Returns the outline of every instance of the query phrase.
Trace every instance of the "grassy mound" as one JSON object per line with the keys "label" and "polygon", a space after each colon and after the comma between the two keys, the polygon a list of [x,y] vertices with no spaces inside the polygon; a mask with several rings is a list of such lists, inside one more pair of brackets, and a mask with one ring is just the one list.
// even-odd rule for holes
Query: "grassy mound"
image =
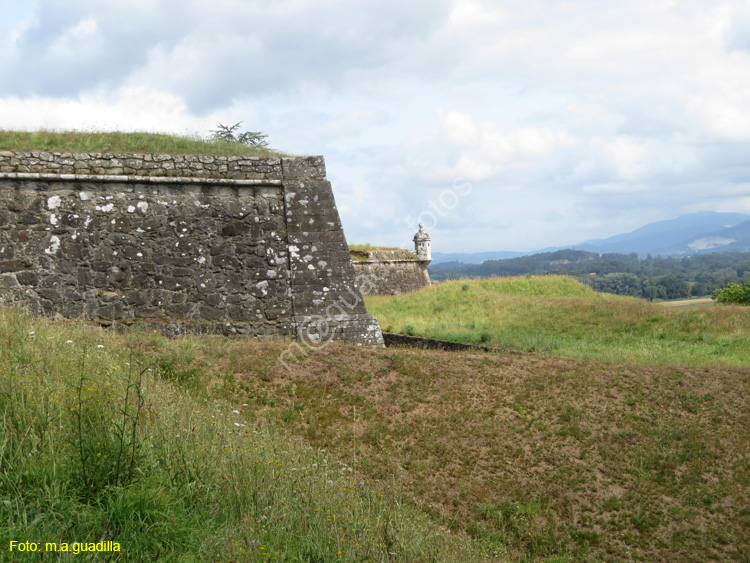
{"label": "grassy mound", "polygon": [[750,375],[748,370],[730,369],[627,366],[519,355],[388,349],[368,350],[333,345],[310,354],[288,374],[263,374],[239,358],[238,392],[266,416],[275,417],[311,443],[339,453],[346,461],[379,478],[397,477],[407,492],[452,530],[466,530],[501,561],[552,562],[741,560],[750,547],[745,529],[750,525],[750,458],[746,445],[750,419]]}
{"label": "grassy mound", "polygon": [[278,156],[282,153],[265,148],[249,147],[240,143],[226,142],[219,142],[192,137],[140,132],[53,131],[41,130],[34,132],[12,131],[0,130],[0,150],[65,152],[120,153],[185,154],[222,155]]}
{"label": "grassy mound", "polygon": [[[212,347],[212,343],[195,339],[171,341],[138,332],[124,337],[83,328],[30,321],[22,314],[0,310],[0,558],[4,561],[40,561],[40,553],[9,551],[10,542],[38,542],[43,552],[48,542],[74,551],[74,543],[118,542],[120,553],[78,554],[75,561],[137,561],[432,561],[483,560],[472,544],[444,531],[418,511],[405,505],[391,487],[369,485],[366,478],[325,451],[313,449],[256,416],[253,408],[226,394],[229,372],[213,381],[194,360],[200,346]],[[265,348],[249,348],[251,355]]]}
{"label": "grassy mound", "polygon": [[376,316],[384,330],[478,344],[484,344],[569,358],[646,365],[712,366],[725,365],[750,367],[750,318],[742,307],[669,308],[637,299],[597,293],[572,279],[560,276],[528,277],[445,282],[418,292],[397,296],[374,296],[366,298],[367,310]]}
{"label": "grassy mound", "polygon": [[[750,378],[746,369],[642,367],[514,355],[364,348],[333,344],[312,350],[286,371],[278,362],[288,343],[259,343],[215,337],[188,337],[170,340],[136,331],[121,335],[28,319],[20,314],[3,312],[0,323],[0,560],[39,561],[39,554],[24,556],[6,551],[10,541],[58,542],[119,541],[121,561],[517,561],[555,563],[600,561],[739,560],[748,550],[750,463],[747,448]],[[79,554],[75,561],[107,560]]]}

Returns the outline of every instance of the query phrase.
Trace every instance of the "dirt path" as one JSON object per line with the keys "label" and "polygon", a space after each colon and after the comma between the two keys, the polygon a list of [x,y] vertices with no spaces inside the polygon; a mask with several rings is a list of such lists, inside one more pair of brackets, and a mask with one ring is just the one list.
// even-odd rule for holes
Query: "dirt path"
{"label": "dirt path", "polygon": [[664,302],[660,304],[670,307],[676,307],[709,306],[713,305],[713,299],[709,298],[703,298],[699,299],[692,299]]}

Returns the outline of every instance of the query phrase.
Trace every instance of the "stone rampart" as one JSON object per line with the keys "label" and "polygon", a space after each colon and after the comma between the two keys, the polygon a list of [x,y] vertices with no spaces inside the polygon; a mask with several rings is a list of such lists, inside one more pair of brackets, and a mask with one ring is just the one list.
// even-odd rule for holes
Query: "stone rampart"
{"label": "stone rampart", "polygon": [[352,261],[358,277],[367,280],[367,284],[363,290],[369,295],[390,295],[407,293],[431,286],[427,267],[429,261],[420,260],[413,251],[405,250],[382,250],[367,252],[367,259]]}
{"label": "stone rampart", "polygon": [[285,158],[234,156],[197,156],[0,151],[0,302],[23,304],[35,313],[51,317],[103,321],[161,322],[187,330],[215,330],[261,337],[288,336],[316,342],[335,338],[382,346],[382,338],[376,319],[366,314],[322,157]]}

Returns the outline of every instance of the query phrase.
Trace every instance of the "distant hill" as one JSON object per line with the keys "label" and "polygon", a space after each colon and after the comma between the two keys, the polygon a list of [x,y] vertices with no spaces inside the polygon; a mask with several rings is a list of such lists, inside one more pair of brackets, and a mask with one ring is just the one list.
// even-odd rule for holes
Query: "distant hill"
{"label": "distant hill", "polygon": [[656,256],[682,256],[710,252],[750,252],[750,215],[735,213],[699,212],[648,224],[633,231],[603,239],[590,240],[575,245],[560,247],[550,247],[527,252],[502,251],[474,253],[447,253],[433,252],[433,262],[429,268],[430,272],[445,272],[463,265],[480,264],[492,260],[501,260],[568,249],[582,250],[599,254],[610,253],[630,254],[635,253],[644,258],[649,254]]}
{"label": "distant hill", "polygon": [[[430,270],[431,277],[436,280],[451,279],[464,277],[471,278],[502,276],[543,275],[551,272],[570,271],[589,273],[594,265],[601,261],[599,254],[590,252],[570,249],[564,249],[553,252],[546,252],[503,259],[486,261],[481,264],[462,264],[454,262],[440,264],[435,268]],[[638,258],[633,255],[628,260],[637,262]]]}
{"label": "distant hill", "polygon": [[[722,239],[732,239],[732,236],[720,234],[725,231],[750,220],[750,216],[744,214],[734,213],[701,212],[682,216],[674,219],[651,223],[631,232],[603,239],[588,241],[572,247],[576,249],[602,253],[616,252],[625,254],[636,252],[640,257],[649,254],[666,256],[688,254],[729,244]],[[742,251],[736,248],[732,250]]]}
{"label": "distant hill", "polygon": [[498,260],[522,256],[530,254],[525,252],[503,251],[496,251],[492,252],[466,253],[450,253],[432,252],[433,261],[431,265],[430,272],[436,265],[445,263],[464,264],[480,264],[489,260]]}
{"label": "distant hill", "polygon": [[670,256],[722,252],[750,252],[750,220],[731,227],[722,229],[714,232],[691,237],[682,241],[682,243],[658,252],[660,254]]}

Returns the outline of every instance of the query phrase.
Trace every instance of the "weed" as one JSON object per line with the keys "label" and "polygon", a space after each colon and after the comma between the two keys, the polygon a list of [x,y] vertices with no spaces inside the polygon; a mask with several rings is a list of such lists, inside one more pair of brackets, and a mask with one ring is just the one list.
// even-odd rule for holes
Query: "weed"
{"label": "weed", "polygon": [[214,140],[195,137],[138,132],[70,131],[54,131],[42,130],[31,132],[0,130],[0,150],[33,151],[56,151],[97,153],[104,152],[169,154],[243,155],[278,156],[282,154],[261,146],[250,146],[230,140]]}
{"label": "weed", "polygon": [[[119,561],[262,561],[284,552],[288,560],[353,561],[483,561],[480,547],[463,537],[446,533],[386,487],[365,483],[363,477],[324,452],[316,451],[281,433],[269,422],[252,421],[250,404],[240,405],[211,394],[211,379],[190,375],[196,362],[217,366],[212,346],[202,346],[200,338],[189,342],[169,341],[143,333],[119,335],[41,321],[30,323],[22,313],[0,311],[0,546],[12,541],[116,541],[121,548]],[[296,424],[299,411],[294,403],[286,409],[288,425]],[[191,363],[177,353],[181,350],[187,356],[192,351],[197,356]],[[266,404],[284,403],[273,397]],[[161,367],[148,370],[157,360]]]}

